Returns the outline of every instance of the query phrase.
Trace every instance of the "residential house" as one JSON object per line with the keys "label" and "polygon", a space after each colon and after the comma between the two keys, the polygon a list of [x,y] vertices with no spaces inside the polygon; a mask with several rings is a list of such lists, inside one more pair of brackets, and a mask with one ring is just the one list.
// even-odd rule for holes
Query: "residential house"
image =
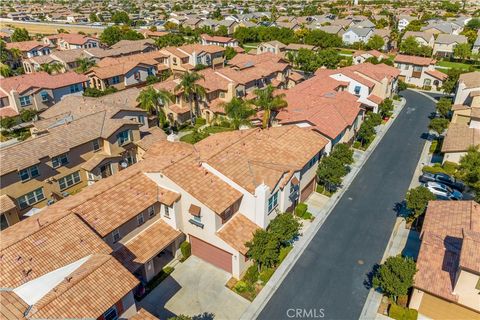
{"label": "residential house", "polygon": [[377,50],[370,50],[368,51],[358,50],[354,52],[352,56],[353,58],[352,60],[354,65],[364,63],[367,59],[374,58],[376,58],[378,62],[384,59],[388,57],[387,56]]}
{"label": "residential house", "polygon": [[32,109],[37,111],[41,111],[57,103],[67,96],[72,95],[82,95],[84,86],[88,79],[86,76],[72,72],[54,75],[50,75],[44,71],[31,74],[27,74],[3,79],[0,83],[0,117],[18,115],[24,109]]}
{"label": "residential house", "polygon": [[55,47],[59,50],[86,49],[91,48],[95,48],[99,47],[100,43],[98,39],[84,35],[80,34],[72,33],[73,34],[67,33],[60,33],[55,35],[44,37],[43,40],[44,44],[51,47]]}
{"label": "residential house", "polygon": [[450,22],[438,21],[434,21],[423,27],[419,30],[422,31],[438,35],[438,34],[442,34],[459,35],[463,28],[455,24]]}
{"label": "residential house", "polygon": [[143,29],[139,32],[147,39],[156,39],[164,36],[169,34],[168,32],[162,31],[153,31],[149,29]]}
{"label": "residential house", "polygon": [[473,201],[430,201],[427,208],[421,234],[421,244],[416,266],[417,270],[413,284],[413,290],[409,305],[410,308],[418,309],[419,317],[434,319],[445,319],[449,318],[462,319],[480,319],[480,226],[478,222],[480,218],[480,205]]}
{"label": "residential house", "polygon": [[76,215],[57,208],[42,212],[36,216],[20,222],[1,232],[2,237],[1,256],[2,276],[0,280],[0,299],[2,319],[102,319],[129,318],[137,313],[134,295],[134,291],[140,282],[110,254],[112,250]]}
{"label": "residential house", "polygon": [[416,18],[411,16],[406,15],[402,15],[397,17],[397,27],[400,32],[404,30],[412,21],[416,20]]}
{"label": "residential house", "polygon": [[[341,37],[345,31],[345,30],[342,26],[326,25],[324,26],[320,26],[313,28],[316,30],[320,30],[327,33],[337,35]],[[309,29],[310,29],[308,25],[307,27]]]}
{"label": "residential house", "polygon": [[211,36],[207,34],[203,34],[200,36],[201,40],[201,44],[204,45],[213,45],[225,47],[238,47],[238,40],[235,39],[230,37],[212,36]]}
{"label": "residential house", "polygon": [[444,155],[443,162],[453,162],[458,164],[463,156],[468,152],[469,148],[480,146],[480,116],[479,108],[472,108],[468,123],[457,122],[455,123],[450,123],[443,141],[441,151]]}
{"label": "residential house", "polygon": [[310,128],[325,137],[329,141],[325,149],[325,153],[330,153],[334,145],[338,143],[348,142],[353,139],[363,120],[364,112],[356,97],[344,90],[347,84],[328,77],[323,77],[317,75],[307,80],[288,90],[284,91],[288,104],[287,108],[280,110],[275,116],[274,125],[295,125],[301,128]]}
{"label": "residential house", "polygon": [[442,57],[448,57],[453,56],[455,47],[456,45],[461,44],[468,43],[468,39],[464,35],[446,34],[439,34],[434,41],[433,54],[434,55]]}
{"label": "residential house", "polygon": [[384,44],[380,49],[379,47],[380,50],[385,51],[385,52],[390,50],[395,44],[396,43],[390,41],[391,30],[387,28],[383,28],[385,29],[374,29],[372,37],[373,36],[378,36],[383,39]]}
{"label": "residential house", "polygon": [[174,74],[180,74],[202,66],[209,67],[214,69],[223,67],[225,60],[224,56],[225,48],[221,46],[213,45],[190,44],[179,47],[167,47],[160,50],[161,53],[167,56],[167,66],[171,69]]}
{"label": "residential house", "polygon": [[333,70],[321,69],[317,70],[316,76],[329,77],[347,85],[344,90],[357,97],[358,102],[362,103],[362,107],[373,112],[377,112],[379,104],[388,98],[392,98],[397,91],[398,80],[399,76],[399,71],[393,67],[388,66],[384,64],[379,64],[375,65],[370,63],[363,63]]}
{"label": "residential house", "polygon": [[464,105],[472,107],[480,107],[480,72],[478,71],[468,73],[464,73],[459,76],[459,79],[457,84],[455,96],[454,105]]}
{"label": "residential house", "polygon": [[291,43],[284,48],[284,52],[286,53],[290,53],[294,55],[296,55],[300,49],[304,49],[307,50],[315,51],[318,49],[314,46],[305,44],[299,44]]}
{"label": "residential house", "polygon": [[418,31],[406,31],[403,37],[404,40],[410,37],[412,37],[416,40],[419,45],[426,46],[433,48],[434,46],[434,42],[435,38],[433,34],[431,33]]}
{"label": "residential house", "polygon": [[89,71],[85,73],[88,77],[90,82],[90,87],[103,90],[111,86],[119,90],[131,87],[136,87],[146,85],[148,76],[155,76],[160,77],[168,73],[168,56],[160,51],[154,51],[150,52],[113,58],[108,57],[101,60]]}
{"label": "residential house", "polygon": [[2,148],[1,157],[1,195],[7,195],[14,200],[22,215],[35,208],[30,214],[41,208],[80,190],[86,186],[108,176],[137,161],[135,142],[140,140],[140,128],[148,128],[145,111],[138,109],[135,97],[139,94],[139,89],[130,89],[128,93],[122,92],[96,99],[92,98],[71,96],[43,113],[40,120],[33,123],[32,138]]}
{"label": "residential house", "polygon": [[430,87],[434,86],[439,89],[447,78],[446,74],[436,70],[435,67],[436,60],[427,57],[423,57],[403,55],[397,55],[394,60],[394,64],[397,69],[399,69],[400,73],[399,79],[404,82],[419,87]]}
{"label": "residential house", "polygon": [[20,216],[19,211],[15,203],[14,199],[13,199],[7,195],[0,195],[0,230],[3,230],[7,228],[20,221]]}
{"label": "residential house", "polygon": [[276,40],[272,40],[274,41],[264,42],[260,43],[257,47],[257,54],[260,54],[268,52],[272,53],[276,55],[281,55],[285,50],[287,46],[284,44]]}
{"label": "residential house", "polygon": [[369,42],[368,41],[373,34],[373,29],[369,28],[350,27],[342,36],[342,40],[345,44],[350,45],[360,42],[363,43]]}
{"label": "residential house", "polygon": [[33,57],[38,56],[47,55],[51,52],[49,47],[41,42],[33,40],[29,41],[17,42],[12,42],[6,43],[6,47],[8,50],[13,49],[17,49],[21,52],[24,59]]}

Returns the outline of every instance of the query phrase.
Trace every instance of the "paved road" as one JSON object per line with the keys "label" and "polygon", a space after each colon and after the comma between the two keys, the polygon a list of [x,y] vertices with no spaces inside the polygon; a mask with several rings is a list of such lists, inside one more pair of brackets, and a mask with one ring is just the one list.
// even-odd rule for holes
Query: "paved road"
{"label": "paved road", "polygon": [[[358,319],[367,296],[368,292],[364,284],[367,275],[375,264],[380,262],[394,225],[395,219],[394,204],[403,200],[422,150],[425,141],[421,137],[429,122],[428,115],[435,109],[434,102],[418,93],[409,90],[404,93],[407,103],[395,122],[382,140],[325,222],[260,314],[259,319],[270,320],[300,318],[318,318],[324,315],[324,319]],[[298,315],[290,309],[303,309]]]}

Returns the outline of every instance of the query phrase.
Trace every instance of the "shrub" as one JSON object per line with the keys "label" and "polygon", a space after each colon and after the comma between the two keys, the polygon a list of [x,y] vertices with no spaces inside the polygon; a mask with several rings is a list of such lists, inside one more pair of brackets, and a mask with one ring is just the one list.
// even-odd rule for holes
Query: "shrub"
{"label": "shrub", "polygon": [[197,119],[196,117],[195,124],[197,126],[202,126],[206,124],[206,119],[198,117]]}
{"label": "shrub", "polygon": [[445,161],[442,166],[446,173],[452,175],[457,171],[459,165],[456,163],[448,161]]}
{"label": "shrub", "polygon": [[249,291],[249,286],[246,282],[242,281],[238,281],[234,287],[234,290],[239,293],[243,293],[244,292]]}
{"label": "shrub", "polygon": [[253,284],[258,280],[259,274],[257,266],[255,264],[251,266],[250,266],[245,273],[245,274],[243,277],[243,281],[248,283]]}
{"label": "shrub", "polygon": [[180,249],[184,260],[188,258],[191,254],[191,244],[189,242],[185,241],[180,245]]}
{"label": "shrub", "polygon": [[275,269],[273,268],[266,268],[260,273],[259,278],[264,284],[266,284],[272,276],[275,271]]}
{"label": "shrub", "polygon": [[301,223],[291,214],[287,213],[283,213],[278,215],[270,223],[267,230],[270,233],[277,239],[279,244],[283,246],[286,246],[294,239],[299,235],[299,231],[301,227]]}
{"label": "shrub", "polygon": [[304,203],[299,203],[295,208],[295,214],[300,217],[304,217],[302,216],[304,215],[306,211],[307,213],[308,205]]}
{"label": "shrub", "polygon": [[399,79],[398,86],[398,91],[402,91],[407,89],[407,84],[404,82],[400,80]]}
{"label": "shrub", "polygon": [[314,218],[313,214],[312,213],[307,211],[307,212],[304,213],[303,218],[303,219],[308,220],[313,220]]}
{"label": "shrub", "polygon": [[399,101],[401,100],[401,97],[397,94],[395,94],[393,98],[394,100]]}
{"label": "shrub", "polygon": [[279,256],[279,263],[280,263],[285,259],[288,254],[293,248],[292,246],[288,246],[280,249]]}
{"label": "shrub", "polygon": [[389,317],[390,317],[397,320],[416,320],[418,316],[418,311],[414,309],[412,309],[404,308],[396,304],[392,304],[389,309]]}
{"label": "shrub", "polygon": [[413,286],[413,279],[416,272],[416,266],[415,261],[411,258],[399,256],[390,256],[377,270],[373,278],[373,286],[376,288],[380,288],[382,292],[394,301],[396,301],[397,297],[408,294],[408,290]]}
{"label": "shrub", "polygon": [[359,141],[355,141],[353,144],[353,148],[358,149],[362,148],[361,147],[361,142]]}

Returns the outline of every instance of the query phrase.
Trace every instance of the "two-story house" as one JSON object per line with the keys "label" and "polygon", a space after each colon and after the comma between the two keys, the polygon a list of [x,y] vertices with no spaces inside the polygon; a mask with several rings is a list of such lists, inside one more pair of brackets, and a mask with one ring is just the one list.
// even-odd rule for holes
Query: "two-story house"
{"label": "two-story house", "polygon": [[283,54],[287,45],[284,44],[276,40],[271,40],[273,41],[264,42],[260,43],[257,47],[257,54],[270,53],[277,55]]}
{"label": "two-story house", "polygon": [[410,38],[408,37],[413,37],[419,45],[426,46],[433,48],[434,46],[434,42],[435,38],[433,34],[432,33],[417,31],[406,31],[403,37],[404,40]]}
{"label": "two-story house", "polygon": [[146,120],[146,113],[140,109],[124,105],[97,101],[92,98],[70,97],[62,101],[62,103],[49,118],[44,118],[34,123],[32,138],[3,148],[1,154],[1,195],[7,195],[14,200],[22,215],[33,208],[41,208],[80,190],[86,186],[111,175],[136,162],[137,158],[135,142],[140,140],[140,133],[139,129]]}
{"label": "two-story house", "polygon": [[44,110],[59,102],[65,97],[71,95],[80,95],[83,93],[85,84],[88,79],[86,76],[72,72],[65,73],[61,74],[51,75],[45,72],[36,72],[38,73],[27,74],[3,79],[0,83],[0,116],[13,116],[18,114],[24,109],[32,109],[38,111]]}
{"label": "two-story house", "polygon": [[463,35],[447,34],[439,34],[436,38],[434,42],[433,51],[433,55],[441,57],[448,57],[453,56],[455,47],[460,44],[468,43],[467,37]]}
{"label": "two-story house", "polygon": [[480,74],[479,70],[474,72],[466,73],[461,74],[458,81],[455,96],[454,105],[464,105],[472,107],[480,107],[480,97],[478,94],[480,91]]}
{"label": "two-story house", "polygon": [[210,67],[214,69],[223,67],[225,60],[224,56],[225,50],[224,46],[212,45],[191,44],[178,47],[165,47],[159,51],[168,57],[167,64],[174,74],[181,74],[195,69],[201,67]]}
{"label": "two-story house", "polygon": [[150,52],[113,58],[108,57],[99,61],[96,66],[85,74],[89,79],[90,83],[90,87],[95,88],[100,90],[104,90],[108,87],[114,87],[119,90],[131,87],[136,87],[145,85],[149,76],[154,76],[161,77],[164,73],[168,72],[167,60],[168,56],[159,51]]}
{"label": "two-story house", "polygon": [[351,45],[359,42],[364,43],[368,42],[368,41],[373,34],[375,29],[371,28],[351,27],[342,35],[342,40],[344,44]]}
{"label": "two-story house", "polygon": [[100,43],[98,39],[84,35],[80,34],[72,33],[60,33],[55,35],[44,37],[43,40],[44,44],[55,47],[59,50],[67,50],[80,49],[95,48],[99,47]]}
{"label": "two-story house", "polygon": [[416,265],[417,271],[414,278],[412,295],[408,306],[418,310],[419,316],[432,319],[445,319],[449,318],[462,319],[480,319],[480,227],[477,222],[480,218],[480,205],[473,201],[429,201],[421,234],[421,245]]}
{"label": "two-story house", "polygon": [[31,40],[32,41],[14,42],[10,42],[6,44],[6,48],[9,50],[13,49],[17,49],[21,52],[24,59],[38,56],[47,55],[51,53],[50,48],[45,44],[39,41]]}
{"label": "two-story house", "polygon": [[447,75],[435,69],[435,65],[436,61],[434,59],[426,57],[411,56],[405,55],[397,55],[394,60],[395,67],[400,71],[399,79],[404,82],[419,87],[433,87],[440,88],[445,80],[447,79]]}
{"label": "two-story house", "polygon": [[202,34],[200,37],[202,46],[203,45],[213,45],[225,47],[238,47],[238,40],[235,39],[230,37],[212,36],[211,36],[207,34]]}

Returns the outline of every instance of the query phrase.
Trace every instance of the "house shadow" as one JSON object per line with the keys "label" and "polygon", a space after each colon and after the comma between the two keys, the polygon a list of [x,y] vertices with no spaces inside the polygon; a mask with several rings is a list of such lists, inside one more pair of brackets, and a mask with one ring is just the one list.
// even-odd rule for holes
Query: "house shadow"
{"label": "house shadow", "polygon": [[[371,271],[367,273],[363,283],[364,287],[368,290],[374,288],[373,281],[374,276],[376,275],[379,269],[380,265],[378,264],[374,264]],[[377,288],[376,291],[380,292]]]}
{"label": "house shadow", "polygon": [[451,283],[452,289],[455,287],[456,277],[457,272],[459,265],[460,256],[462,245],[463,239],[450,236],[446,236],[443,242],[445,251],[442,263],[442,271],[448,272]]}
{"label": "house shadow", "polygon": [[149,293],[139,302],[136,304],[138,305],[146,310],[160,319],[169,319],[177,316],[176,314],[169,310],[165,307],[168,301],[172,299],[180,290],[182,287],[172,276],[168,276],[155,288]]}
{"label": "house shadow", "polygon": [[421,242],[420,237],[420,233],[414,229],[410,229],[408,236],[407,241],[403,250],[402,251],[402,256],[410,257],[416,261],[417,261],[418,255],[420,248]]}
{"label": "house shadow", "polygon": [[404,218],[406,219],[410,214],[410,212],[406,205],[406,201],[404,200],[401,201],[394,204],[393,210],[396,214],[397,217]]}

